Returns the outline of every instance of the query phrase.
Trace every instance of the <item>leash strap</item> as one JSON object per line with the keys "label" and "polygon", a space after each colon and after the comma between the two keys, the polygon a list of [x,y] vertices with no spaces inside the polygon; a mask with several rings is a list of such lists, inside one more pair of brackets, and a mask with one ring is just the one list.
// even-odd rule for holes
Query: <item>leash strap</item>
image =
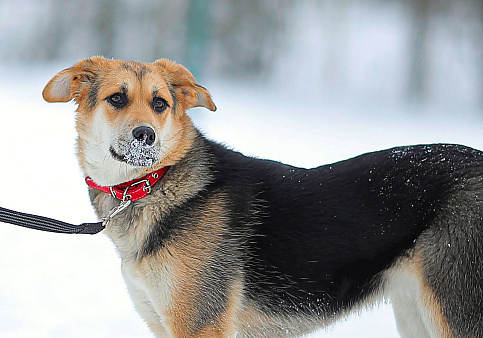
{"label": "leash strap", "polygon": [[161,179],[168,169],[168,167],[164,167],[139,179],[131,181],[112,187],[103,187],[96,184],[91,178],[87,177],[86,182],[92,188],[100,190],[107,193],[120,200],[120,204],[111,209],[108,215],[99,222],[95,223],[83,223],[79,225],[75,225],[61,221],[41,216],[34,215],[11,210],[0,207],[0,222],[8,223],[32,229],[57,233],[78,234],[95,234],[100,232],[108,225],[112,218],[123,211],[133,202],[143,198],[151,192],[152,187]]}
{"label": "leash strap", "polygon": [[74,225],[61,221],[41,216],[18,212],[0,207],[0,221],[3,222],[37,230],[59,233],[76,234],[95,234],[101,231],[105,228],[103,222],[91,223],[83,223],[79,225]]}

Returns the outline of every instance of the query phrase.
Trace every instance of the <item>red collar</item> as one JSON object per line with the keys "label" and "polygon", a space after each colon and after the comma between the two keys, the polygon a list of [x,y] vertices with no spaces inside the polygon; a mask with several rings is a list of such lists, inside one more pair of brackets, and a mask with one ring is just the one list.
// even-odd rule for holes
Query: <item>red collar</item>
{"label": "red collar", "polygon": [[97,185],[90,177],[86,177],[85,180],[88,186],[95,189],[99,190],[111,195],[119,200],[123,200],[127,199],[132,201],[136,201],[141,199],[147,196],[151,192],[151,188],[164,176],[169,167],[164,167],[160,169],[140,178],[114,186],[110,187],[106,187]]}

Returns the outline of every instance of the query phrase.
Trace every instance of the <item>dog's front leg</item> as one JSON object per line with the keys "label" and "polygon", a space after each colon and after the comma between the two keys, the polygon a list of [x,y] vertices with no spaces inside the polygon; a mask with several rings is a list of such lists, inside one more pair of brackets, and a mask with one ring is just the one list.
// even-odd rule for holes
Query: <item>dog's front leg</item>
{"label": "dog's front leg", "polygon": [[134,264],[123,263],[123,273],[130,295],[137,310],[157,337],[235,337],[237,332],[236,327],[236,319],[240,308],[242,297],[242,283],[235,278],[229,276],[229,272],[225,275],[216,274],[216,279],[214,272],[195,268],[192,262],[184,262],[180,264],[174,257],[179,257],[179,253],[172,247],[170,251],[172,255],[167,256],[163,250]]}
{"label": "dog's front leg", "polygon": [[136,309],[136,310],[147,324],[156,337],[170,337],[172,336],[163,324],[163,318],[161,318],[156,310],[154,305],[147,293],[147,288],[145,288],[143,284],[136,283],[136,277],[129,273],[130,269],[123,264],[123,269],[122,267],[123,274],[128,290],[131,299]]}
{"label": "dog's front leg", "polygon": [[187,288],[176,291],[173,298],[173,307],[169,312],[171,331],[175,337],[237,337],[237,318],[240,310],[242,297],[240,285],[236,282],[229,286],[226,294],[220,294],[220,289],[216,290],[219,285],[213,284],[207,287],[196,287],[191,290]]}

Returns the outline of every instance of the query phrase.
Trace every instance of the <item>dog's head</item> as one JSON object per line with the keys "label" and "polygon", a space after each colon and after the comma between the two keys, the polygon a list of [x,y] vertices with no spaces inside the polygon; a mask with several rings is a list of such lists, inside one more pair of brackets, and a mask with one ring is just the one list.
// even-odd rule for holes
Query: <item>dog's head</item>
{"label": "dog's head", "polygon": [[185,112],[189,108],[201,106],[214,111],[216,108],[207,90],[198,84],[190,72],[182,66],[168,60],[162,59],[152,63],[144,63],[110,60],[100,57],[93,57],[81,61],[54,76],[44,88],[43,97],[47,102],[66,102],[72,99],[78,104],[76,126],[78,134],[78,157],[85,174],[91,177],[97,184],[106,186],[118,184],[144,175],[161,167],[173,165],[183,157],[190,148],[195,135],[194,128],[190,119]]}

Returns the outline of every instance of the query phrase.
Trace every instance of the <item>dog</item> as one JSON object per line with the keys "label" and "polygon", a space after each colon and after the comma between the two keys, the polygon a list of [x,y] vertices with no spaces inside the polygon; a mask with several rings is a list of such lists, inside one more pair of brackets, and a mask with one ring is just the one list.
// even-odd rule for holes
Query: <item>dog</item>
{"label": "dog", "polygon": [[290,337],[309,333],[382,299],[391,300],[398,328],[402,337],[483,337],[483,152],[460,145],[440,144],[401,147],[369,153],[344,161],[311,169],[304,169],[268,160],[250,158],[207,139],[194,127],[186,111],[194,106],[217,110],[210,94],[183,65],[164,59],[149,63],[114,60],[96,56],[81,61],[54,76],[43,90],[43,98],[49,102],[76,101],[77,156],[88,183],[91,202],[98,216],[109,219],[104,230],[114,243],[122,260],[122,272],[134,305],[155,335],[161,337]]}

